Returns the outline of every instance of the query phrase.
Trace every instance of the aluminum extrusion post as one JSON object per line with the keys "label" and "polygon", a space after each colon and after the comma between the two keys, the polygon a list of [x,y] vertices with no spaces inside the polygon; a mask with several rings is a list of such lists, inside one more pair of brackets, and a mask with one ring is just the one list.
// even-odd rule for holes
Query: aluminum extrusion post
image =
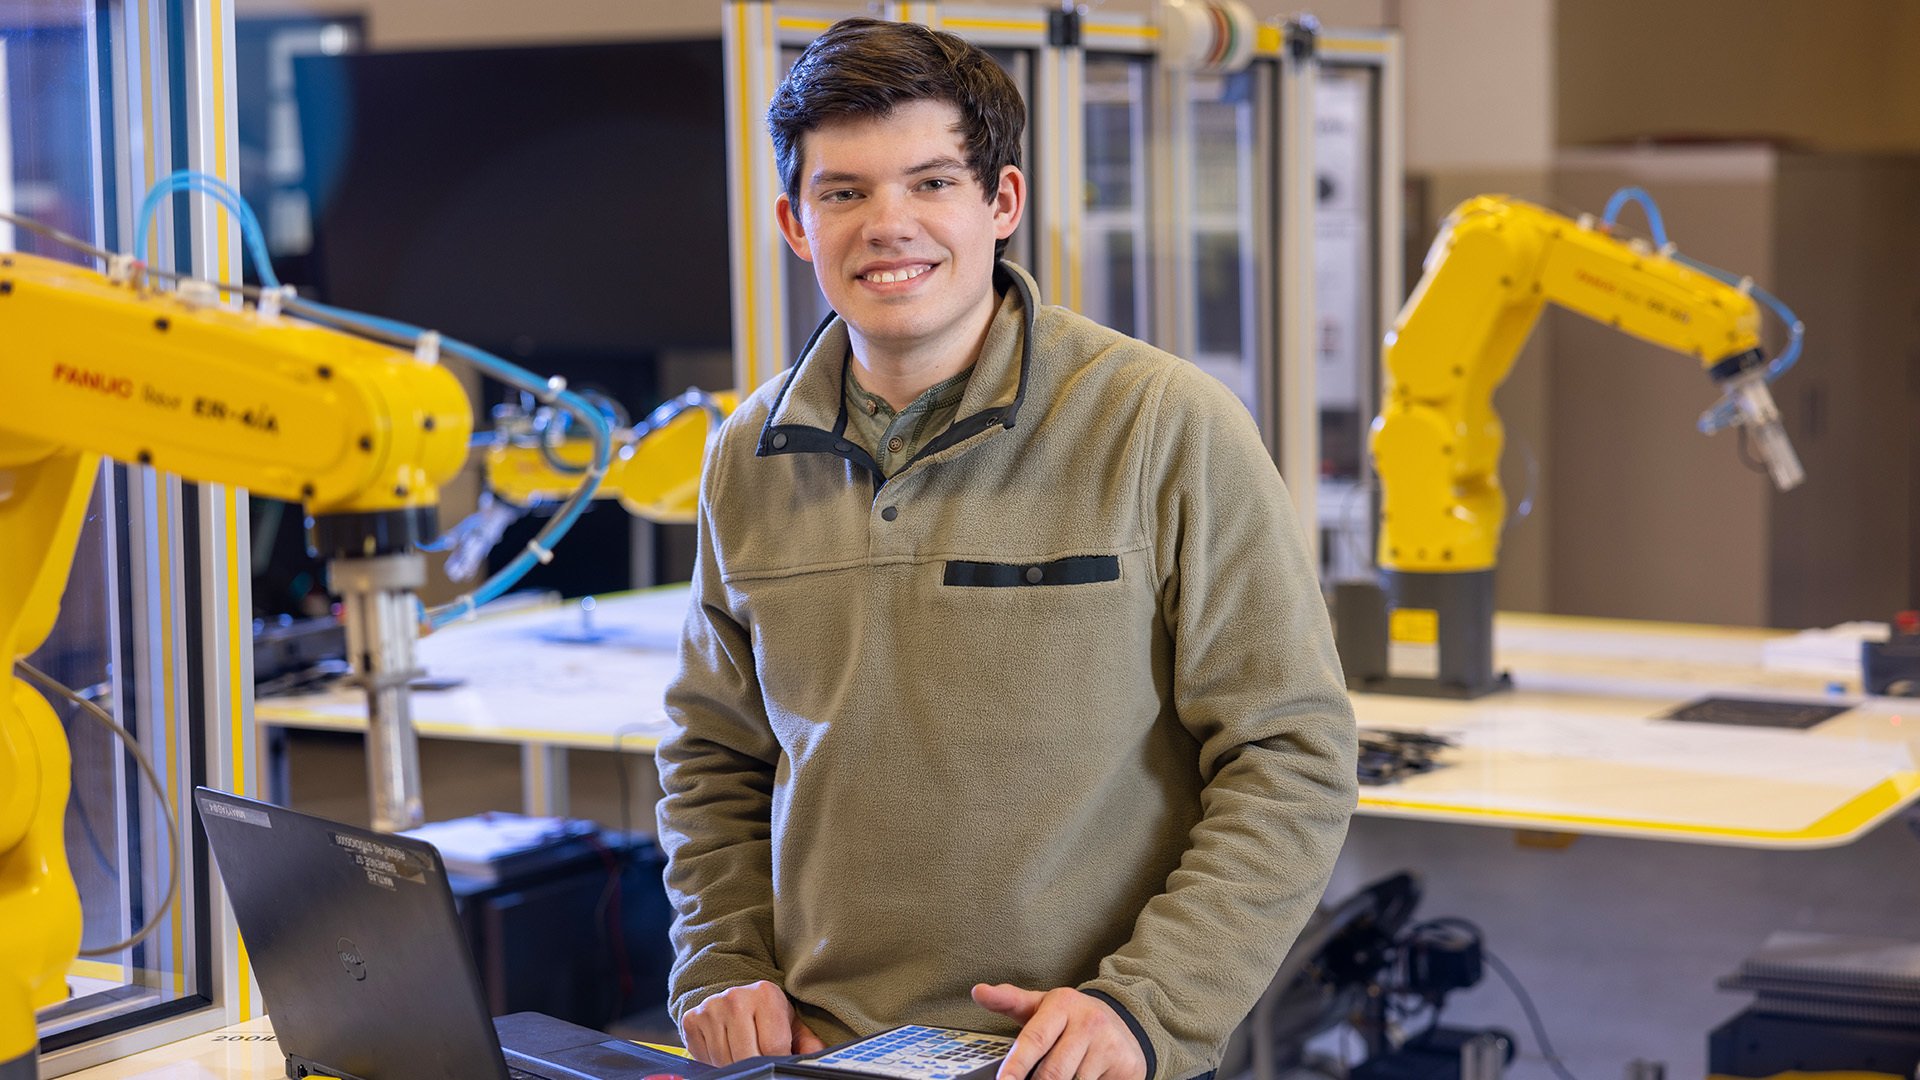
{"label": "aluminum extrusion post", "polygon": [[351,681],[365,690],[368,706],[367,760],[373,829],[394,833],[424,823],[416,737],[411,719],[409,682],[421,674],[414,661],[419,616],[415,594],[426,581],[425,558],[416,552],[339,559],[329,562],[329,586],[343,597],[349,659],[355,671]]}

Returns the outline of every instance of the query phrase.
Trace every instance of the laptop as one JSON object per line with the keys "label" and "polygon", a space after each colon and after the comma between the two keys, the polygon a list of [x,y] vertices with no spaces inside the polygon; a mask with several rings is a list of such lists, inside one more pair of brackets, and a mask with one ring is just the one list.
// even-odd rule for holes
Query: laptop
{"label": "laptop", "polygon": [[443,863],[432,845],[411,838],[381,834],[202,787],[195,789],[197,805],[292,1079],[323,1076],[352,1080],[637,1080],[661,1076],[696,1080],[712,1070],[692,1061],[532,1012],[489,1019],[475,966],[461,931]]}

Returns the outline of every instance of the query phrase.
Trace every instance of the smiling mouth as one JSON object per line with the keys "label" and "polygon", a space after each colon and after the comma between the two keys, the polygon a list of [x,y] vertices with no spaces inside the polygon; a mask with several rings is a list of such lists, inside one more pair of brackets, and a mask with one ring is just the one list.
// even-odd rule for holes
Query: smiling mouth
{"label": "smiling mouth", "polygon": [[858,280],[878,284],[890,284],[903,282],[914,279],[928,272],[933,268],[931,264],[923,264],[894,270],[878,270],[857,276]]}

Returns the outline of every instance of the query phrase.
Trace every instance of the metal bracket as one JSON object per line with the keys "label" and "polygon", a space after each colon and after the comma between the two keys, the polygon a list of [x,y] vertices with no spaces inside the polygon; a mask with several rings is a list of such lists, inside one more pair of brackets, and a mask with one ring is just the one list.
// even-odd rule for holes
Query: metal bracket
{"label": "metal bracket", "polygon": [[1285,46],[1289,57],[1297,62],[1317,56],[1320,27],[1318,20],[1308,14],[1287,21],[1284,28]]}
{"label": "metal bracket", "polygon": [[1084,13],[1077,7],[1063,7],[1048,11],[1048,24],[1047,41],[1050,46],[1061,48],[1079,48],[1082,44]]}

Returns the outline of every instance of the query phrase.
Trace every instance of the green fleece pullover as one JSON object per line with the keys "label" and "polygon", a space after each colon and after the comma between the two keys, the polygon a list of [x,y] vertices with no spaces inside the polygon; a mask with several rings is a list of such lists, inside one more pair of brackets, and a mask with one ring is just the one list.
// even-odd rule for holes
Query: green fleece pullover
{"label": "green fleece pullover", "polygon": [[716,991],[765,978],[784,986],[805,1019],[829,1044],[907,1021],[1010,1033],[1018,1026],[971,1003],[975,981],[1086,989],[1112,1003],[1143,1045],[1152,1079],[1180,1080],[1214,1068],[1225,1040],[1262,992],[1323,891],[1356,801],[1354,724],[1317,585],[1284,490],[1245,407],[1195,366],[1057,307],[1040,307],[1026,272],[1003,263],[995,280],[1003,295],[953,425],[888,480],[844,433],[845,324],[830,319],[788,374],[753,393],[721,428],[703,475],[697,564],[679,674],[666,699],[676,731],[661,745],[659,824],[676,914],[670,1004],[675,1019]]}

